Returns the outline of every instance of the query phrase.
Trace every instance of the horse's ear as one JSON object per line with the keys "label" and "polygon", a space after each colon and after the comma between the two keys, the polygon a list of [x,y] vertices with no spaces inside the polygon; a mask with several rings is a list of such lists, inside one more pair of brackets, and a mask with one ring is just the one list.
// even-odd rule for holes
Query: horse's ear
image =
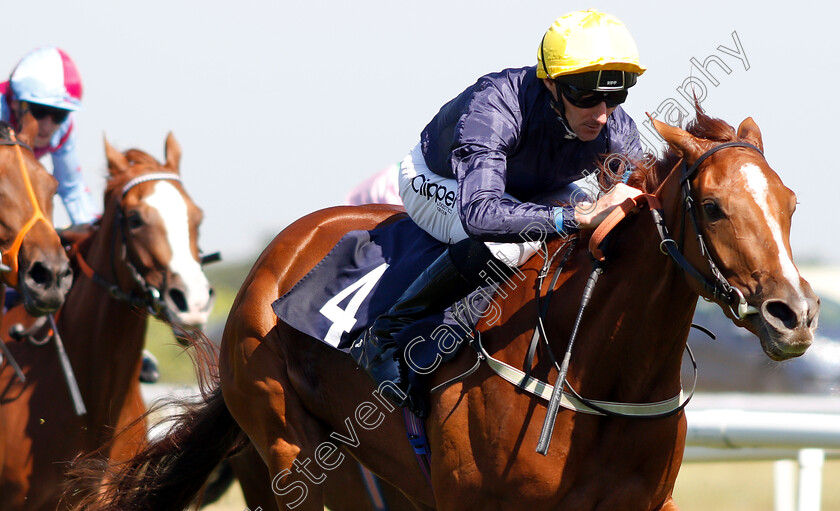
{"label": "horse's ear", "polygon": [[18,134],[18,139],[22,142],[32,147],[38,132],[38,122],[28,109],[23,115],[21,121],[21,129]]}
{"label": "horse's ear", "polygon": [[109,172],[113,176],[127,171],[130,165],[125,155],[113,147],[103,135],[106,158],[108,165]]}
{"label": "horse's ear", "polygon": [[748,117],[742,121],[738,128],[737,133],[738,137],[756,146],[759,150],[763,152],[763,143],[761,133],[759,128],[752,118],[753,117]]}
{"label": "horse's ear", "polygon": [[179,168],[181,155],[181,148],[174,136],[172,132],[169,132],[165,144],[165,150],[166,166],[170,168],[177,173],[179,172]]}
{"label": "horse's ear", "polygon": [[655,119],[651,119],[656,130],[665,140],[673,150],[686,160],[687,163],[692,163],[698,158],[712,145],[711,142],[695,137],[689,133],[679,128],[671,126]]}

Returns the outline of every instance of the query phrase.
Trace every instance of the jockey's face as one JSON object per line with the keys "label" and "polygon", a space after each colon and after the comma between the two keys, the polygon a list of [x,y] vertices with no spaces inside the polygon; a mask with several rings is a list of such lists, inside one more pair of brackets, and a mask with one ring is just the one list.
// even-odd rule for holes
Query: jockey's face
{"label": "jockey's face", "polygon": [[[589,108],[583,108],[577,107],[570,103],[564,95],[560,94],[562,99],[565,111],[564,117],[570,127],[581,141],[591,141],[597,138],[601,130],[605,125],[610,114],[614,111],[616,107],[607,107],[605,102],[601,102],[594,106]],[[558,99],[558,92],[556,86],[551,80],[544,79],[544,83],[556,100]]]}
{"label": "jockey's face", "polygon": [[[60,126],[62,122],[57,122],[52,115],[40,115],[35,116],[38,124],[38,131],[33,144],[34,148],[40,148],[48,146],[53,136]],[[19,101],[15,101],[12,106],[15,112],[15,118],[20,119],[23,112],[21,110],[21,104]]]}
{"label": "jockey's face", "polygon": [[580,108],[573,105],[564,97],[562,98],[565,109],[565,117],[570,127],[581,141],[591,141],[597,138],[601,130],[605,125],[610,114],[614,111],[616,107],[610,107],[609,109],[603,101],[595,106],[588,108]]}

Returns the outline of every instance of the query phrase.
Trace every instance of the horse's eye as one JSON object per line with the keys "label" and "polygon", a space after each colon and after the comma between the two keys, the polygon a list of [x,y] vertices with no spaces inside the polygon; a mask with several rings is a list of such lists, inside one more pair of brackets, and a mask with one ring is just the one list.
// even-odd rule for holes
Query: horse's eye
{"label": "horse's eye", "polygon": [[126,219],[127,225],[129,229],[137,229],[143,226],[144,222],[140,214],[136,211],[128,214]]}
{"label": "horse's eye", "polygon": [[715,202],[711,201],[707,201],[702,204],[704,212],[709,221],[715,221],[721,219],[724,215],[721,209]]}

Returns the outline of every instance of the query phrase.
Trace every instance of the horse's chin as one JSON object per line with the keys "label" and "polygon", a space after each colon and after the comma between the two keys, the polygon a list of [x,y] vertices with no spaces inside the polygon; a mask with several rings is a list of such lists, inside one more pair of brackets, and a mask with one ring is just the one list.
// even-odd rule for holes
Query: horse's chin
{"label": "horse's chin", "polygon": [[743,321],[745,327],[756,335],[765,354],[774,361],[784,361],[802,356],[814,341],[814,328],[801,328],[780,330],[764,320],[760,314],[752,314]]}
{"label": "horse's chin", "polygon": [[41,300],[35,297],[30,293],[24,291],[21,293],[23,306],[28,315],[35,317],[40,317],[56,313],[64,301],[55,297],[55,299]]}

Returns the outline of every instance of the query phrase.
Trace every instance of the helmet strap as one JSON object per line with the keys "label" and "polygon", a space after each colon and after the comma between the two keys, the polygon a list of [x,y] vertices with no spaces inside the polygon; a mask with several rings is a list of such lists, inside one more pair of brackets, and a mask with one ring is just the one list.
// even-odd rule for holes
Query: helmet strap
{"label": "helmet strap", "polygon": [[571,129],[565,117],[565,106],[562,100],[561,92],[559,84],[555,81],[551,80],[554,85],[557,98],[555,99],[551,93],[549,93],[550,99],[550,106],[555,112],[559,112],[559,114],[556,118],[565,131],[564,139],[571,140],[578,138],[577,134]]}

